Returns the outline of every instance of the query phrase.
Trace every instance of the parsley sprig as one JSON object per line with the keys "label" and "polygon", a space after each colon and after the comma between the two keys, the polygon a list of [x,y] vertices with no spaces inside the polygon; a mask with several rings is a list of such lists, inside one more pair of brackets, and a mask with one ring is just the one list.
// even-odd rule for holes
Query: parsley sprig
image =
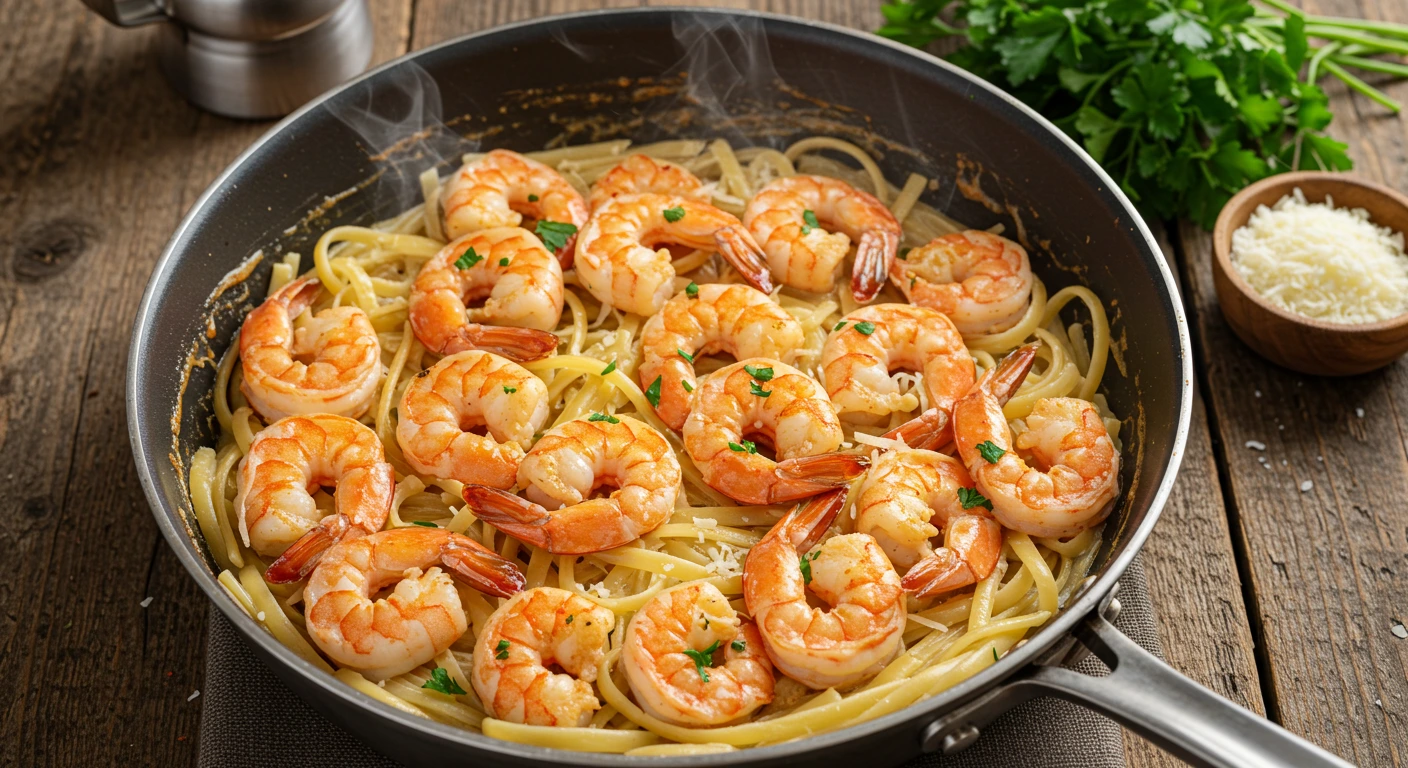
{"label": "parsley sprig", "polygon": [[568,239],[578,232],[578,228],[570,222],[557,222],[549,220],[539,220],[535,226],[535,233],[549,250],[554,252],[562,249],[566,244]]}
{"label": "parsley sprig", "polygon": [[716,640],[708,647],[702,651],[691,649],[684,650],[684,653],[691,658],[694,662],[696,670],[702,681],[707,683],[710,679],[708,674],[704,669],[713,667],[713,654],[718,650],[720,642]]}
{"label": "parsley sprig", "polygon": [[445,669],[438,667],[431,672],[430,678],[420,687],[448,695],[466,695],[466,691],[453,679]]}
{"label": "parsley sprig", "polygon": [[[881,7],[886,23],[878,34],[921,48],[937,38],[964,34],[969,44],[950,56],[954,62],[1009,91],[1057,123],[1106,168],[1145,215],[1163,219],[1187,217],[1209,228],[1229,196],[1259,178],[1291,170],[1350,169],[1346,146],[1324,133],[1333,117],[1318,81],[1327,74],[1396,113],[1401,105],[1347,71],[1351,68],[1408,77],[1404,64],[1367,57],[1387,53],[1408,54],[1408,25],[1308,15],[1281,0],[1263,0],[1268,9],[1240,0],[896,0]],[[950,8],[957,27],[939,17]]]}

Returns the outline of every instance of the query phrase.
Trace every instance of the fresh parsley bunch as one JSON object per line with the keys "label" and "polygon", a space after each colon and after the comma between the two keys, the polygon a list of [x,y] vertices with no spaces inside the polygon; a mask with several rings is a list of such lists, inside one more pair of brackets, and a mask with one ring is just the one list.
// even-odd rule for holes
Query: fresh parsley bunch
{"label": "fresh parsley bunch", "polygon": [[[1149,218],[1187,217],[1209,228],[1229,196],[1260,177],[1295,169],[1347,169],[1353,166],[1343,144],[1324,134],[1332,119],[1325,93],[1315,83],[1320,74],[1331,74],[1396,112],[1400,105],[1347,71],[1346,66],[1406,76],[1408,65],[1365,57],[1381,53],[1408,53],[1408,25],[1308,16],[1278,0],[1267,0],[1275,10],[1253,6],[1248,0],[902,0],[882,6],[887,23],[878,33],[919,48],[940,37],[963,34],[969,43],[951,56],[952,61],[1014,94],[1078,139]],[[963,29],[949,25],[939,16],[950,8]],[[1330,41],[1317,49],[1310,45],[1311,37]]]}

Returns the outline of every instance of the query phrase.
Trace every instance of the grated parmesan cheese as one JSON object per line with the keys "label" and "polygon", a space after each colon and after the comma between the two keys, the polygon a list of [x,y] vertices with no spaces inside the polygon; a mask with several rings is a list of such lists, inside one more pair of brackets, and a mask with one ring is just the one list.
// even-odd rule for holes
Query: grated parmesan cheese
{"label": "grated parmesan cheese", "polygon": [[1404,252],[1404,234],[1373,225],[1366,210],[1335,208],[1328,195],[1324,203],[1308,204],[1299,187],[1272,207],[1260,206],[1247,223],[1233,234],[1231,260],[1242,277],[1265,299],[1284,310],[1328,323],[1357,324],[1384,321],[1408,311],[1408,258]]}

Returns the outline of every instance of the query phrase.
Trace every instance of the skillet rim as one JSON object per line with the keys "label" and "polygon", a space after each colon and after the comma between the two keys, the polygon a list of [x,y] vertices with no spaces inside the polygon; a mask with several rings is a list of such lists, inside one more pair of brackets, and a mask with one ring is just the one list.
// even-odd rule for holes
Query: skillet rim
{"label": "skillet rim", "polygon": [[[315,98],[272,126],[227,166],[187,211],[155,264],[133,322],[126,387],[129,436],[138,475],[159,529],[184,567],[242,636],[309,683],[370,715],[468,750],[483,750],[505,760],[530,759],[542,764],[642,766],[715,766],[787,760],[923,720],[929,722],[983,692],[997,687],[1072,633],[1074,626],[1097,609],[1147,540],[1170,495],[1184,455],[1192,416],[1193,382],[1191,337],[1178,285],[1162,251],[1140,215],[1112,178],[1071,138],[1036,111],[990,83],[935,56],[864,31],[815,20],[762,11],[670,6],[666,7],[603,9],[540,17],[484,29],[404,54],[370,70]],[[214,579],[184,527],[178,524],[179,503],[171,503],[161,491],[155,462],[144,444],[138,389],[151,364],[139,353],[150,340],[152,306],[167,286],[170,264],[190,256],[183,241],[230,178],[263,147],[303,117],[343,91],[419,57],[511,30],[605,17],[635,15],[668,18],[681,14],[693,16],[740,16],[798,28],[802,34],[843,36],[941,69],[1019,111],[1067,149],[1102,182],[1141,237],[1164,281],[1161,292],[1172,306],[1182,370],[1176,431],[1164,475],[1138,526],[1128,532],[1121,551],[1107,563],[1093,581],[1030,641],[992,665],[944,692],[868,722],[774,746],[687,757],[629,756],[544,748],[505,741],[409,715],[362,694],[308,663],[255,624]]]}

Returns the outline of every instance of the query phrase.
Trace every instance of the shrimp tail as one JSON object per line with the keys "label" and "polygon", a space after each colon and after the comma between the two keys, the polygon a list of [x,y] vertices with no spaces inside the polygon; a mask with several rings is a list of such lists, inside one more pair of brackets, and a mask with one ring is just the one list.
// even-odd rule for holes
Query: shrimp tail
{"label": "shrimp tail", "polygon": [[773,289],[772,277],[763,255],[746,230],[739,226],[728,226],[715,233],[715,242],[720,254],[740,273],[748,283],[764,293],[771,293]]}
{"label": "shrimp tail", "polygon": [[515,563],[489,550],[473,540],[457,535],[445,547],[441,555],[441,562],[457,577],[480,592],[498,597],[509,597],[522,591],[526,584],[526,578]]}
{"label": "shrimp tail", "polygon": [[288,547],[266,570],[265,578],[268,582],[278,584],[301,581],[309,575],[325,552],[345,537],[353,527],[350,520],[344,515],[339,514],[326,519]]}
{"label": "shrimp tail", "polygon": [[897,254],[899,238],[896,233],[884,230],[870,230],[863,233],[859,241],[853,267],[851,286],[854,299],[862,303],[872,301],[884,285]]}
{"label": "shrimp tail", "polygon": [[1005,405],[1010,398],[1016,393],[1032,368],[1040,343],[1035,342],[1023,346],[1006,356],[996,368],[984,374],[974,388],[980,387],[992,394],[999,404]]}
{"label": "shrimp tail", "polygon": [[282,287],[271,298],[283,302],[290,317],[296,317],[311,306],[318,296],[321,289],[321,284],[318,278],[309,275],[295,279]]}
{"label": "shrimp tail", "polygon": [[903,588],[918,597],[929,597],[972,584],[977,580],[976,575],[970,566],[961,560],[955,552],[946,548],[939,548],[929,557],[916,563],[904,576],[901,581]]}
{"label": "shrimp tail", "polygon": [[554,333],[528,328],[486,325],[471,323],[462,326],[458,334],[439,352],[447,354],[473,349],[492,353],[518,363],[535,361],[549,356],[555,352],[560,342]]}
{"label": "shrimp tail", "polygon": [[790,540],[793,546],[800,551],[808,550],[818,543],[832,524],[844,505],[848,489],[838,488],[810,498],[799,504],[778,523],[779,532]]}
{"label": "shrimp tail", "polygon": [[551,536],[546,526],[552,517],[544,507],[506,491],[482,485],[466,484],[462,496],[479,519],[501,531],[540,548],[549,549],[551,545]]}
{"label": "shrimp tail", "polygon": [[911,448],[936,451],[953,441],[949,412],[939,408],[930,408],[914,419],[898,426],[883,435],[885,439],[901,440]]}
{"label": "shrimp tail", "polygon": [[788,459],[777,463],[776,473],[779,478],[786,480],[808,481],[819,485],[817,492],[848,483],[861,475],[869,467],[869,459],[862,455],[843,453],[828,453],[811,456]]}

